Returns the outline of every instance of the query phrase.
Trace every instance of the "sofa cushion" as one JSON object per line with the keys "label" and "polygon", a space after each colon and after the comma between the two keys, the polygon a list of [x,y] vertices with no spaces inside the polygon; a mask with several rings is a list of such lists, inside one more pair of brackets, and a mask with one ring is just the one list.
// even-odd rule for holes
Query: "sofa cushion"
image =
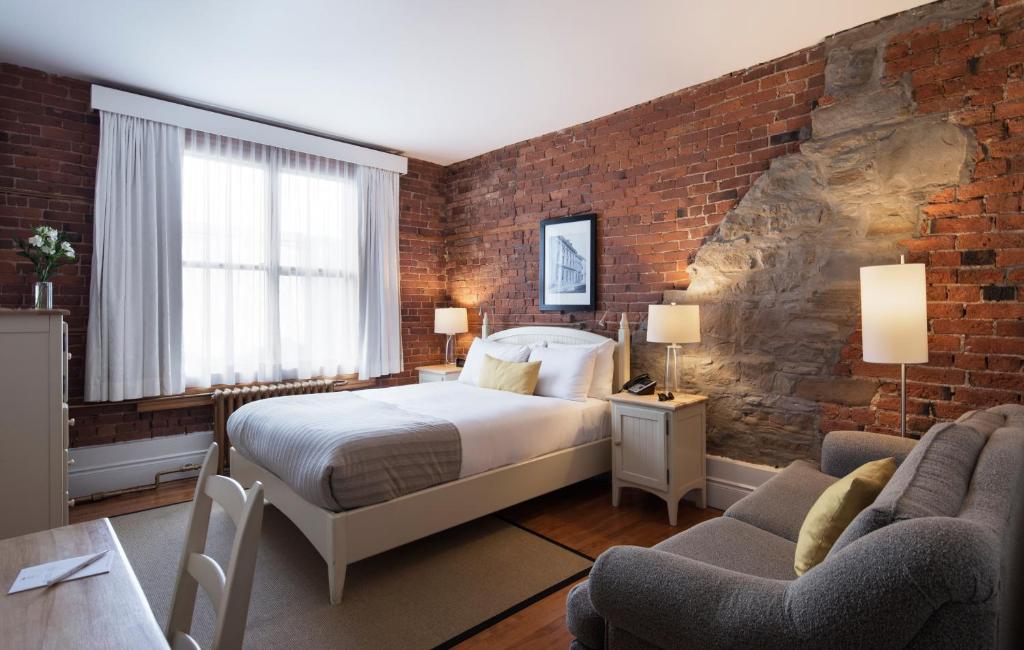
{"label": "sofa cushion", "polygon": [[585,581],[576,585],[570,590],[567,600],[566,624],[568,629],[582,646],[596,650],[604,648],[605,622],[592,605],[589,593],[589,582]]}
{"label": "sofa cushion", "polygon": [[820,472],[816,467],[804,461],[795,461],[767,481],[751,494],[726,509],[725,515],[765,530],[795,543],[806,515],[822,493],[839,479]]}
{"label": "sofa cushion", "polygon": [[795,543],[737,519],[728,517],[721,517],[704,522],[655,545],[654,549],[682,556],[721,568],[741,573],[772,579],[792,580],[796,578],[793,566]]}
{"label": "sofa cushion", "polygon": [[837,553],[854,541],[893,522],[928,516],[955,517],[959,512],[970,483],[978,457],[988,438],[987,432],[955,423],[942,423],[932,427],[910,453],[872,505],[861,512],[849,525],[833,546],[830,555]]}
{"label": "sofa cushion", "polygon": [[811,508],[801,528],[796,548],[795,573],[801,575],[824,560],[834,543],[856,515],[873,502],[895,471],[897,466],[894,458],[890,457],[866,463],[827,488]]}

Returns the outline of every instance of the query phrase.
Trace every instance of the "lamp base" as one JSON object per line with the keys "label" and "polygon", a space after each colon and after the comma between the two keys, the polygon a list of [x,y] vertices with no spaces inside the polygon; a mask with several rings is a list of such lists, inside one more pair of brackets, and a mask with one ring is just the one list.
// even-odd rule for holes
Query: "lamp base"
{"label": "lamp base", "polygon": [[445,349],[445,365],[452,365],[454,362],[454,335],[447,335]]}
{"label": "lamp base", "polygon": [[671,344],[666,347],[665,375],[664,382],[666,392],[674,392],[678,390],[678,354],[681,347],[679,344]]}

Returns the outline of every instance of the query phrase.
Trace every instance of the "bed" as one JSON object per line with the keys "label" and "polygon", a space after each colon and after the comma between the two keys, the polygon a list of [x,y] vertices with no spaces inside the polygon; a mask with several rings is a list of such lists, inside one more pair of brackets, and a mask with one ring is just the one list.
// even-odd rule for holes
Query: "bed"
{"label": "bed", "polygon": [[[247,487],[257,480],[262,482],[266,499],[287,516],[306,536],[327,563],[331,604],[341,602],[347,565],[360,560],[610,470],[609,404],[601,400],[569,403],[552,398],[506,394],[461,384],[440,382],[360,392],[366,399],[399,405],[405,409],[442,417],[455,423],[462,438],[463,457],[459,473],[446,482],[370,505],[341,510],[342,504],[323,501],[312,492],[294,489],[274,472],[247,457],[239,448],[231,447],[231,475]],[[608,340],[599,334],[569,328],[532,326],[505,330],[486,336],[486,340],[527,345],[543,341],[567,345],[591,345]],[[614,350],[613,386],[624,384],[629,372],[629,327],[623,316]],[[309,399],[330,399],[331,394],[303,396]],[[479,390],[491,394],[481,400]]]}

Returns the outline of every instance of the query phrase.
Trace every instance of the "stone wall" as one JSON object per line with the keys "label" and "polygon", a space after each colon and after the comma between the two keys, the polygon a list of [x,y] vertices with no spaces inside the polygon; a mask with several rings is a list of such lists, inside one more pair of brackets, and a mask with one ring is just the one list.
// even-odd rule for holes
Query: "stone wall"
{"label": "stone wall", "polygon": [[[820,401],[850,406],[867,404],[877,391],[877,380],[836,376],[834,371],[845,343],[859,322],[859,267],[897,262],[902,251],[901,241],[918,233],[922,206],[930,195],[969,179],[974,148],[971,132],[938,116],[916,116],[909,83],[902,79],[882,84],[885,39],[878,36],[862,39],[851,33],[826,43],[825,91],[830,100],[812,112],[812,138],[802,143],[800,152],[775,159],[738,205],[728,213],[714,236],[701,248],[689,270],[692,280],[687,290],[667,292],[666,300],[701,304],[703,342],[688,351],[684,372],[687,387],[713,397],[709,404],[709,451],[744,460],[783,464],[794,457],[815,456],[820,438]],[[643,365],[655,368],[661,346],[644,346]]]}

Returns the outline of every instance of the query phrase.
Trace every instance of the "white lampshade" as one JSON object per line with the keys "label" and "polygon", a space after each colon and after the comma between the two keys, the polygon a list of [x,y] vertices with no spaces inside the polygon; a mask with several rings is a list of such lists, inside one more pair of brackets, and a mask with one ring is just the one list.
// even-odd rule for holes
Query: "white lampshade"
{"label": "white lampshade", "polygon": [[863,361],[878,363],[896,363],[903,364],[928,362],[925,264],[898,264],[866,267],[860,269],[863,350]]}
{"label": "white lampshade", "polygon": [[700,334],[699,307],[695,305],[678,305],[673,303],[669,305],[650,305],[648,310],[647,337],[647,342],[666,343],[692,343],[701,341]]}
{"label": "white lampshade", "polygon": [[468,327],[467,312],[466,308],[437,308],[435,311],[434,333],[451,335],[468,332]]}

